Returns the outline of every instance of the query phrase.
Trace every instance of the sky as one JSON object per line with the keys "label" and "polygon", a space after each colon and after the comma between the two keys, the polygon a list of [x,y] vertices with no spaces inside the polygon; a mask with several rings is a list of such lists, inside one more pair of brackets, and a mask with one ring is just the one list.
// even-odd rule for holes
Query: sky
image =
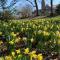
{"label": "sky", "polygon": [[[57,5],[57,4],[60,4],[60,0],[53,0],[53,5]],[[38,3],[38,8],[41,9],[41,2],[42,0],[37,0]],[[46,4],[50,5],[50,0],[45,0],[45,2]],[[21,4],[22,4],[23,2],[25,3],[25,2],[27,3],[26,0],[21,0],[20,2],[22,2]],[[32,3],[34,0],[30,0]],[[33,3],[34,4],[34,3]],[[22,6],[22,5],[21,5]]]}
{"label": "sky", "polygon": [[[16,6],[18,7],[16,7],[19,11],[20,7],[21,7],[25,5],[25,4],[29,4],[33,7],[30,3],[25,0],[20,0],[17,4]],[[55,5],[60,4],[60,0],[53,0],[53,5]],[[39,10],[40,8],[41,10],[41,1],[43,0],[37,0]],[[49,5],[50,5],[50,1],[52,0],[45,0],[45,3]],[[28,0],[31,1],[33,4],[34,6],[34,1],[33,3],[34,0]],[[34,7],[33,12],[35,9]]]}
{"label": "sky", "polygon": [[[53,5],[55,5],[60,4],[60,0],[53,0]],[[38,2],[38,6],[40,10],[41,9],[41,0],[39,0],[40,2]],[[49,5],[50,5],[50,0],[45,0],[45,3]]]}
{"label": "sky", "polygon": [[[17,4],[17,5],[20,4],[21,6],[25,3],[27,3],[27,1],[25,0],[20,0]],[[60,3],[60,0],[53,0],[53,4],[56,5]],[[41,1],[43,0],[37,0],[38,4],[38,7],[41,8]],[[45,3],[49,5],[50,5],[50,0],[45,0]],[[8,5],[11,1],[13,0],[8,0]],[[35,0],[28,0],[32,2]]]}
{"label": "sky", "polygon": [[[19,1],[16,5],[15,4],[16,8],[20,8],[26,4],[30,4],[32,6],[30,3],[25,0],[17,0]],[[53,5],[55,5],[60,4],[60,0],[53,0]],[[40,8],[41,10],[41,1],[43,0],[37,0],[39,10]],[[50,5],[50,1],[52,0],[45,0],[45,3],[49,5]],[[10,4],[12,0],[8,0],[7,6],[8,5]],[[35,0],[28,0],[32,2]],[[34,3],[33,2],[33,4],[34,4]]]}

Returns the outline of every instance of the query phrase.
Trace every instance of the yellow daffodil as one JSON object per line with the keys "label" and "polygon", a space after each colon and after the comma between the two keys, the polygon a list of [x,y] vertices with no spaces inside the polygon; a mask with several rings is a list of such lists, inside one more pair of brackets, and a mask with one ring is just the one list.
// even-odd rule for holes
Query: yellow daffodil
{"label": "yellow daffodil", "polygon": [[11,32],[11,36],[15,37],[17,35],[13,32]]}
{"label": "yellow daffodil", "polygon": [[43,31],[44,36],[48,36],[49,34],[49,32],[45,31]]}
{"label": "yellow daffodil", "polygon": [[58,31],[56,31],[56,37],[57,35],[60,39],[60,32]]}
{"label": "yellow daffodil", "polygon": [[37,58],[37,55],[35,54],[32,55],[33,58]]}
{"label": "yellow daffodil", "polygon": [[15,52],[13,52],[11,53],[13,57],[15,56]]}
{"label": "yellow daffodil", "polygon": [[27,38],[25,37],[23,37],[23,41],[27,41]]}
{"label": "yellow daffodil", "polygon": [[18,57],[22,57],[22,54],[19,54]]}
{"label": "yellow daffodil", "polygon": [[38,32],[36,33],[41,34],[42,32],[42,30],[38,30]]}
{"label": "yellow daffodil", "polygon": [[47,27],[45,25],[44,30],[47,30]]}
{"label": "yellow daffodil", "polygon": [[16,35],[19,35],[19,32],[17,32]]}
{"label": "yellow daffodil", "polygon": [[5,60],[12,60],[12,57],[11,56],[7,56],[6,55]]}
{"label": "yellow daffodil", "polygon": [[4,58],[2,57],[0,57],[0,60],[4,60]]}
{"label": "yellow daffodil", "polygon": [[36,31],[32,32],[36,35]]}
{"label": "yellow daffodil", "polygon": [[31,42],[35,41],[33,40],[35,39],[31,38]]}
{"label": "yellow daffodil", "polygon": [[21,28],[21,31],[24,31],[25,29],[26,28]]}
{"label": "yellow daffodil", "polygon": [[56,44],[56,40],[54,40],[54,44]]}
{"label": "yellow daffodil", "polygon": [[32,60],[34,59],[32,58],[37,59],[37,55],[36,54],[32,54],[31,56],[30,54],[30,60]]}
{"label": "yellow daffodil", "polygon": [[36,27],[34,23],[32,27],[35,28]]}
{"label": "yellow daffodil", "polygon": [[29,48],[26,48],[24,52],[26,54],[30,53],[29,52]]}
{"label": "yellow daffodil", "polygon": [[2,35],[2,32],[0,32],[0,35]]}
{"label": "yellow daffodil", "polygon": [[30,60],[33,60],[33,58],[37,58],[37,57],[36,53],[35,55],[36,51],[33,51],[29,53],[30,55]]}
{"label": "yellow daffodil", "polygon": [[58,40],[58,45],[60,45],[60,40]]}
{"label": "yellow daffodil", "polygon": [[4,41],[0,41],[0,46],[3,42]]}
{"label": "yellow daffodil", "polygon": [[26,30],[30,29],[28,28],[27,26]]}
{"label": "yellow daffodil", "polygon": [[20,54],[20,49],[16,50],[16,53],[19,54]]}
{"label": "yellow daffodil", "polygon": [[21,38],[20,37],[15,39],[15,43],[18,43],[19,42]]}
{"label": "yellow daffodil", "polygon": [[31,54],[35,54],[36,52],[37,51],[32,51]]}
{"label": "yellow daffodil", "polygon": [[9,41],[9,42],[12,46],[14,43],[14,41]]}
{"label": "yellow daffodil", "polygon": [[59,35],[60,33],[59,31],[56,31],[56,34]]}
{"label": "yellow daffodil", "polygon": [[42,54],[38,54],[37,56],[38,60],[43,60],[43,58]]}

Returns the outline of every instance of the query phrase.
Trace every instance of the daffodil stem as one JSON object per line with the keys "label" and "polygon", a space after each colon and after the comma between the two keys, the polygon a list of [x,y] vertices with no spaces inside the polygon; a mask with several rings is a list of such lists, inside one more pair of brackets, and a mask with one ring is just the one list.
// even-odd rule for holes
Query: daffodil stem
{"label": "daffodil stem", "polygon": [[32,56],[30,56],[30,60],[32,60]]}
{"label": "daffodil stem", "polygon": [[4,55],[4,60],[5,60],[5,56]]}
{"label": "daffodil stem", "polygon": [[26,60],[26,56],[25,55],[25,60]]}

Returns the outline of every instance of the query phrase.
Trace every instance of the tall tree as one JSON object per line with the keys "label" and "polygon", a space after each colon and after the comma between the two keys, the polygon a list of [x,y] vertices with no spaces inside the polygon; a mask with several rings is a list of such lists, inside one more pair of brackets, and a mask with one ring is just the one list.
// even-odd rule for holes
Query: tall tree
{"label": "tall tree", "polygon": [[5,9],[6,1],[8,0],[0,0],[0,6],[2,9],[3,11]]}
{"label": "tall tree", "polygon": [[36,8],[36,16],[40,15],[38,13],[38,6],[37,1],[39,0],[32,0],[34,1],[34,5],[33,2],[29,1],[31,0],[25,0],[32,4],[32,6]]}
{"label": "tall tree", "polygon": [[53,16],[53,0],[51,0],[51,12],[50,16]]}
{"label": "tall tree", "polygon": [[[0,19],[2,20],[3,20],[8,17],[9,18],[11,18],[7,16],[11,16],[11,13],[13,9],[14,11],[13,5],[14,7],[15,3],[16,5],[19,0],[11,0],[10,4],[8,4],[8,1],[10,0],[0,0],[0,10],[1,8],[0,13]],[[8,10],[9,10],[9,11],[8,12]],[[3,18],[4,19],[2,19],[2,18]]]}
{"label": "tall tree", "polygon": [[[22,10],[18,12],[18,14],[22,14],[18,17],[21,18],[25,18],[33,16],[32,15],[32,9],[31,5],[27,4],[26,4],[20,9]],[[20,16],[21,16],[22,17],[20,17]]]}
{"label": "tall tree", "polygon": [[36,8],[36,16],[40,15],[38,13],[38,9],[37,0],[34,0]]}
{"label": "tall tree", "polygon": [[45,4],[45,0],[42,0],[41,5],[42,3],[42,15],[45,16],[46,10]]}
{"label": "tall tree", "polygon": [[60,15],[60,5],[59,3],[56,7],[56,10],[55,11],[57,15]]}
{"label": "tall tree", "polygon": [[13,8],[14,5],[18,3],[16,2],[19,2],[19,0],[11,0],[10,4],[8,4],[8,0],[0,0],[0,6],[3,12],[5,9],[9,9]]}

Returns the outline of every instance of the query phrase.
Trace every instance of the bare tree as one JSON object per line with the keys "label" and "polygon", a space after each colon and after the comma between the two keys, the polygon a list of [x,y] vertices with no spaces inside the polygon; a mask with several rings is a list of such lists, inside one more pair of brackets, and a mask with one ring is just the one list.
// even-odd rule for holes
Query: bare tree
{"label": "bare tree", "polygon": [[36,16],[40,15],[38,13],[38,9],[37,0],[34,0],[36,8]]}
{"label": "bare tree", "polygon": [[53,16],[53,0],[51,0],[51,12],[50,16]]}
{"label": "bare tree", "polygon": [[45,0],[42,0],[41,5],[42,3],[42,15],[45,16],[46,10],[45,4]]}
{"label": "bare tree", "polygon": [[[18,2],[18,0],[13,0],[11,2],[9,5],[6,4],[8,3],[8,0],[0,0],[0,6],[3,11],[4,9],[8,9],[12,7]],[[6,5],[7,5],[7,6]]]}
{"label": "bare tree", "polygon": [[5,9],[6,1],[8,0],[0,0],[0,6],[2,9],[3,11]]}
{"label": "bare tree", "polygon": [[21,9],[20,14],[18,11],[19,15],[23,15],[20,17],[24,18],[33,16],[32,15],[32,9],[31,5],[27,4],[25,4]]}
{"label": "bare tree", "polygon": [[36,16],[40,15],[38,13],[38,7],[37,0],[34,0],[35,5],[34,3],[33,5],[33,2],[32,2],[29,0],[27,0],[28,2],[32,4],[32,5],[32,6],[36,8]]}
{"label": "bare tree", "polygon": [[[0,11],[1,14],[0,14],[0,17],[4,18],[4,16],[6,17],[4,14],[8,14],[9,15],[8,13],[11,13],[15,9],[13,8],[14,5],[17,4],[20,0],[11,0],[10,4],[8,4],[8,0],[0,0],[0,8],[2,10],[2,12]],[[8,9],[9,11],[7,11]],[[7,13],[7,12],[9,12]]]}

